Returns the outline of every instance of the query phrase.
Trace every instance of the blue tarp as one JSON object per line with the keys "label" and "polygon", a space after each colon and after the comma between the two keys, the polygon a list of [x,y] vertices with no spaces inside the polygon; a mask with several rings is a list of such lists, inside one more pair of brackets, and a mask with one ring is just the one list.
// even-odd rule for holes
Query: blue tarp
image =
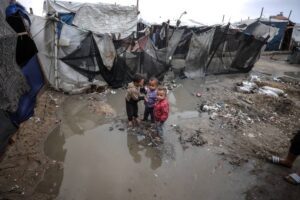
{"label": "blue tarp", "polygon": [[29,92],[25,93],[20,99],[19,102],[18,109],[15,113],[11,114],[11,119],[14,123],[19,124],[28,119],[33,115],[36,101],[36,97],[39,91],[42,87],[44,85],[44,81],[41,69],[36,55],[35,54],[28,62],[24,67],[23,65],[22,72],[23,74],[26,78],[27,82],[31,88]]}
{"label": "blue tarp", "polygon": [[288,22],[288,21],[279,22],[267,21],[261,21],[261,23],[278,28],[279,28],[278,34],[268,43],[265,50],[268,51],[275,51],[280,50],[280,44],[283,39]]}
{"label": "blue tarp", "polygon": [[6,12],[6,17],[8,17],[13,15],[17,13],[18,13],[23,17],[29,22],[30,25],[31,23],[31,22],[27,12],[24,6],[23,6],[19,3],[11,3],[6,9],[5,14]]}
{"label": "blue tarp", "polygon": [[62,21],[63,22],[67,24],[69,25],[73,25],[72,24],[75,14],[73,13],[59,13],[59,18],[62,22],[60,22],[57,24],[57,29],[58,39],[60,36],[62,28],[63,24]]}

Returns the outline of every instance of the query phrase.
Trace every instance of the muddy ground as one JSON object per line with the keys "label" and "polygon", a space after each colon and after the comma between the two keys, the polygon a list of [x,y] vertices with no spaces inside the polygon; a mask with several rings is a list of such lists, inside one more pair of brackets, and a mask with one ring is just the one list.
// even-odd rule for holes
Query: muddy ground
{"label": "muddy ground", "polygon": [[[150,124],[144,123],[134,130],[127,131],[124,104],[124,89],[113,91],[70,96],[47,89],[39,97],[34,117],[22,124],[16,135],[12,138],[14,142],[9,145],[0,165],[0,199],[204,199],[299,199],[300,187],[290,185],[283,180],[283,176],[300,168],[300,161],[290,170],[269,164],[264,158],[274,154],[282,156],[286,154],[293,132],[300,128],[300,65],[287,65],[284,56],[262,57],[250,74],[221,75],[191,80],[180,80],[171,73],[165,79],[170,91],[168,95],[171,108],[170,118],[166,124],[164,144],[155,145],[149,136],[152,131]],[[258,87],[269,86],[281,89],[286,93],[278,97],[271,97],[257,93],[257,89],[249,93],[238,92],[236,86],[243,81],[252,79]],[[140,112],[142,114],[142,102]]]}

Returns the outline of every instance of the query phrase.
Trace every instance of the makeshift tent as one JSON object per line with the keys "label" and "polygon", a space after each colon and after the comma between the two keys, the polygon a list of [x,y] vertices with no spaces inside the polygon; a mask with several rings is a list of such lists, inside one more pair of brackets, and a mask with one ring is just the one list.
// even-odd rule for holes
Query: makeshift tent
{"label": "makeshift tent", "polygon": [[15,60],[17,39],[17,35],[14,31],[5,21],[2,15],[0,13],[0,57],[1,55],[0,62],[0,102],[0,109],[7,111],[14,112],[17,110],[18,104],[20,98],[25,92],[29,90],[29,88],[25,78],[21,72],[20,68],[16,64]]}
{"label": "makeshift tent", "polygon": [[168,46],[166,48],[158,49],[155,47],[152,41],[149,37],[144,49],[141,65],[142,72],[146,74],[148,78],[154,76],[160,79],[162,79],[166,71],[169,69],[171,60],[174,53],[181,39],[184,32],[184,30],[182,29],[176,29],[173,34],[171,38],[168,42]]}
{"label": "makeshift tent", "polygon": [[256,38],[252,35],[245,34],[236,29],[230,29],[228,24],[226,27],[218,26],[211,27],[209,30],[204,30],[198,34],[194,34],[191,41],[188,54],[186,60],[185,73],[187,77],[200,77],[209,74],[229,73],[241,71],[246,72],[250,71],[259,57],[262,48],[268,39],[268,35],[266,38]]}
{"label": "makeshift tent", "polygon": [[278,28],[278,34],[269,42],[268,43],[265,50],[268,51],[275,51],[280,50],[282,41],[283,41],[284,37],[285,31],[289,22],[288,20],[268,19],[261,19],[260,22],[266,25]]}
{"label": "makeshift tent", "polygon": [[[105,85],[104,79],[110,85],[114,87],[120,87],[130,80],[131,72],[121,54],[117,55],[117,51],[114,45],[113,39],[127,39],[136,31],[137,19],[137,11],[135,6],[123,6],[98,3],[99,4],[78,3],[46,0],[46,11],[49,15],[55,14],[45,19],[37,16],[31,16],[32,25],[31,31],[39,52],[39,56],[47,78],[50,84],[55,88],[71,93],[79,93],[93,85]],[[101,73],[101,76],[96,75]]]}
{"label": "makeshift tent", "polygon": [[33,56],[30,60],[26,65],[22,67],[22,72],[26,78],[27,82],[31,89],[20,98],[19,103],[18,109],[15,113],[11,114],[11,119],[15,124],[19,124],[30,118],[33,115],[36,102],[36,97],[38,93],[44,84],[43,74],[42,73],[41,68],[38,61],[37,56]]}

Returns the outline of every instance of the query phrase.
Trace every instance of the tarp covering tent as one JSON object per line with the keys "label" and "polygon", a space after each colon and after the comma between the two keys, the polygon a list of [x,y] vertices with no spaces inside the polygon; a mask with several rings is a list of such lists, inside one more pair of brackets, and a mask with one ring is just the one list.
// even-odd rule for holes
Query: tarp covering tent
{"label": "tarp covering tent", "polygon": [[148,78],[154,76],[160,79],[162,79],[165,72],[169,69],[171,60],[173,55],[182,36],[185,30],[181,29],[176,29],[173,34],[168,43],[168,45],[166,48],[158,49],[155,47],[151,39],[148,38],[143,54],[142,67],[142,72],[146,74]]}
{"label": "tarp covering tent", "polygon": [[285,31],[289,22],[288,20],[269,19],[260,19],[260,22],[266,25],[278,28],[278,34],[269,42],[268,43],[265,50],[268,51],[275,51],[280,50],[282,41],[283,41],[284,37]]}
{"label": "tarp covering tent", "polygon": [[194,34],[191,41],[188,54],[186,58],[186,64],[185,73],[187,77],[200,77],[209,74],[213,74],[235,72],[241,71],[246,72],[251,70],[254,64],[258,59],[260,55],[261,49],[265,44],[268,38],[258,39],[251,35],[246,34],[235,29],[230,29],[228,24],[226,27],[219,26],[215,26],[198,34]]}
{"label": "tarp covering tent", "polygon": [[0,54],[1,58],[0,59],[0,91],[1,95],[0,96],[0,109],[12,112],[14,112],[17,110],[18,104],[20,98],[25,92],[29,90],[29,88],[25,78],[22,73],[20,69],[16,64],[15,57],[16,53],[17,35],[14,31],[5,21],[0,13]]}
{"label": "tarp covering tent", "polygon": [[26,78],[27,82],[30,86],[30,90],[27,92],[20,98],[19,103],[18,109],[15,113],[11,114],[11,118],[12,120],[15,124],[19,124],[28,119],[33,115],[36,102],[36,97],[38,93],[44,84],[43,74],[42,73],[41,68],[38,61],[37,56],[33,56],[26,65],[22,67],[22,72]]}
{"label": "tarp covering tent", "polygon": [[274,37],[278,34],[279,30],[280,29],[272,26],[266,25],[262,23],[258,20],[244,20],[246,21],[239,22],[233,25],[234,27],[239,29],[243,31],[244,33],[252,35],[256,37],[257,38],[261,37],[266,38],[268,35],[269,37],[268,42],[272,41]]}
{"label": "tarp covering tent", "polygon": [[87,3],[79,3],[73,2],[59,1],[47,0],[45,9],[46,13],[76,13],[74,19],[73,24],[80,28],[85,30],[89,30],[95,33],[103,34],[108,33],[116,35],[118,39],[123,39],[127,37],[132,34],[132,32],[136,31],[136,27],[138,20],[138,14],[136,6],[122,6],[114,4],[109,4],[99,3],[95,4]]}
{"label": "tarp covering tent", "polygon": [[[132,35],[136,30],[137,20],[137,11],[135,6],[123,6],[99,3],[95,4],[58,1],[47,0],[45,9],[49,16],[55,12],[55,15],[45,18],[35,16],[31,16],[32,25],[31,32],[39,51],[38,55],[41,61],[47,79],[53,87],[71,93],[79,93],[93,85],[102,85],[106,82],[114,87],[120,87],[128,80],[131,75],[126,65],[126,61],[120,56],[115,48],[113,39],[126,39]],[[90,50],[92,48],[95,55],[91,56],[88,52],[84,53],[86,48]],[[62,17],[68,17],[68,22]],[[74,14],[74,19],[69,17]],[[101,77],[96,75],[101,73]],[[57,29],[58,22],[60,24]],[[90,55],[82,55],[86,53]]]}
{"label": "tarp covering tent", "polygon": [[[67,25],[63,25],[63,27],[61,31],[60,40],[56,39],[57,37],[55,34],[56,26],[56,22],[42,17],[35,16],[31,16],[32,25],[30,30],[39,52],[38,51],[38,56],[41,62],[42,68],[48,81],[50,85],[58,90],[60,89],[67,92],[74,93],[80,92],[84,89],[89,87],[93,83],[97,84],[95,80],[91,83],[87,77],[81,74],[71,67],[66,64],[58,58],[62,58],[74,51],[79,46],[81,42],[86,36],[88,32],[80,30],[75,27]],[[55,50],[57,44],[62,44],[58,50]]]}

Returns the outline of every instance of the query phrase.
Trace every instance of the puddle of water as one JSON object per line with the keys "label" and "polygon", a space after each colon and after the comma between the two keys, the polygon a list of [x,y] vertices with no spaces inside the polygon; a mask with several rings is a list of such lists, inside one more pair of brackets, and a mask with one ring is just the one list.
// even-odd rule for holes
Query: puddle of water
{"label": "puddle of water", "polygon": [[[46,193],[57,194],[57,199],[72,199],[76,200],[89,199],[176,199],[243,199],[244,193],[253,182],[256,177],[248,175],[251,167],[235,169],[220,157],[213,153],[206,147],[191,147],[184,150],[178,141],[178,137],[169,125],[173,123],[183,123],[187,120],[200,120],[198,112],[193,109],[195,105],[195,99],[185,97],[190,92],[184,87],[171,93],[175,99],[171,107],[172,112],[166,125],[165,138],[165,143],[158,147],[148,146],[149,141],[143,136],[128,133],[122,129],[125,125],[120,122],[88,115],[84,105],[76,111],[67,107],[72,106],[71,100],[65,107],[63,115],[70,120],[64,120],[60,128],[50,135],[45,145],[45,152],[53,159],[63,161],[63,169],[49,169],[46,174],[45,179],[39,186],[38,190]],[[117,112],[119,116],[125,117],[123,92],[119,92],[115,95],[110,95],[107,101]],[[90,126],[83,126],[79,134],[76,129],[72,128],[90,121],[95,122]]]}

